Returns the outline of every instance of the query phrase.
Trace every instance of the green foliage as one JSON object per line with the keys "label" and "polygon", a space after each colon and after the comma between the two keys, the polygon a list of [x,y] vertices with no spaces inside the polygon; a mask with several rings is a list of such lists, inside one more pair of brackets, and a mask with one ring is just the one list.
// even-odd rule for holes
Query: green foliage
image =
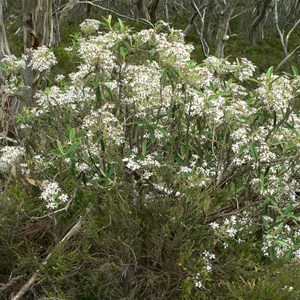
{"label": "green foliage", "polygon": [[[8,171],[3,173],[3,191],[1,195],[0,226],[0,281],[4,283],[14,278],[16,282],[0,290],[4,299],[16,293],[34,272],[38,271],[36,281],[25,296],[29,299],[53,298],[80,299],[298,299],[300,288],[297,278],[300,249],[296,200],[299,152],[298,147],[300,121],[293,105],[299,94],[299,79],[295,68],[292,76],[276,76],[272,67],[264,75],[252,78],[255,68],[246,58],[233,62],[211,57],[199,64],[189,56],[193,47],[184,43],[180,32],[174,30],[166,34],[160,24],[149,30],[136,33],[119,19],[116,23],[109,17],[100,24],[108,31],[98,33],[91,30],[73,34],[71,58],[61,47],[54,48],[59,64],[56,70],[44,70],[39,73],[39,84],[35,107],[27,107],[17,118],[15,137],[19,146],[1,146],[1,166],[7,166]],[[14,67],[14,61],[7,59],[7,83],[21,70]],[[78,220],[83,220],[79,231],[66,240]],[[98,22],[88,20],[81,26],[98,26]],[[70,76],[61,81],[57,79],[59,72]]]}

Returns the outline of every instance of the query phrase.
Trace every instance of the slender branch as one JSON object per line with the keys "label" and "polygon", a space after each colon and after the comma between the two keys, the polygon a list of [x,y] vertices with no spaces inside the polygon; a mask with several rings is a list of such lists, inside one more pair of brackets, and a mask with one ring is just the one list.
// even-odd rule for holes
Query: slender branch
{"label": "slender branch", "polygon": [[78,0],[70,0],[64,7],[60,12],[59,16],[59,20],[63,20],[74,7],[78,4]]}
{"label": "slender branch", "polygon": [[286,64],[289,59],[296,53],[299,48],[300,50],[300,45],[299,45],[291,52],[280,62],[275,70],[275,72],[279,70],[280,70],[281,67],[285,64]]}
{"label": "slender branch", "polygon": [[300,23],[300,17],[297,22],[296,21],[294,25],[288,33],[286,37],[285,43],[287,48],[288,48],[288,44],[290,36],[292,33]]}
{"label": "slender branch", "polygon": [[18,143],[17,141],[13,139],[8,137],[1,134],[0,135],[0,140],[5,140],[11,142],[15,144],[19,144]]}
{"label": "slender branch", "polygon": [[279,26],[278,13],[278,0],[275,1],[274,10],[274,16],[276,28],[280,38],[280,40],[286,57],[288,55],[288,51],[285,43],[283,34]]}
{"label": "slender branch", "polygon": [[136,22],[138,22],[144,24],[149,24],[142,20],[136,19],[119,13],[109,8],[104,7],[98,4],[94,3],[91,1],[79,1],[78,4],[89,4],[93,6],[97,7],[103,10],[113,14],[119,17],[130,20]]}

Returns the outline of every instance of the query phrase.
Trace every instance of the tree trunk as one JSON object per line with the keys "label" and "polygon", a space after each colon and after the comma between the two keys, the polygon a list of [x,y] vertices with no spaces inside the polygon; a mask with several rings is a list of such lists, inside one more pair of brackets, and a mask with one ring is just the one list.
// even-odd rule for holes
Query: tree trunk
{"label": "tree trunk", "polygon": [[161,0],[152,0],[149,6],[149,12],[150,18],[152,23],[156,23],[157,22],[157,18],[156,14],[158,5],[160,1]]}
{"label": "tree trunk", "polygon": [[251,24],[250,29],[250,38],[253,44],[256,44],[257,39],[256,34],[257,36],[257,27],[259,26],[266,15],[267,11],[268,8],[271,3],[272,0],[265,0],[263,1],[259,0],[259,4],[257,6],[257,14],[255,18]]}
{"label": "tree trunk", "polygon": [[78,4],[79,0],[69,0],[68,2],[60,13],[59,18],[60,22],[64,20],[69,14],[77,4]]}
{"label": "tree trunk", "polygon": [[[23,19],[24,41],[24,48],[26,54],[26,49],[36,49],[41,46],[51,47],[54,42],[54,24],[52,16],[52,0],[23,0]],[[24,81],[25,85],[31,88],[24,94],[25,102],[23,102],[23,105],[34,105],[34,100],[33,100],[37,87],[38,72],[32,69],[29,65],[31,61],[27,61],[27,65],[24,72]]]}
{"label": "tree trunk", "polygon": [[3,17],[3,9],[2,11],[3,0],[0,0],[0,62],[5,55],[9,55],[10,53],[10,52],[7,40],[4,24]]}
{"label": "tree trunk", "polygon": [[31,48],[35,49],[43,45],[49,47],[53,46],[53,29],[52,6],[52,0],[23,0],[23,18],[24,40],[24,48]]}
{"label": "tree trunk", "polygon": [[146,6],[145,0],[138,0],[137,2],[137,6],[139,13],[140,17],[149,21],[151,20],[147,5]]}
{"label": "tree trunk", "polygon": [[224,50],[225,44],[229,37],[227,34],[229,27],[230,19],[236,5],[239,0],[228,0],[227,2],[225,1],[220,1],[220,8],[219,21],[216,38],[216,43],[215,56],[222,58],[224,57]]}
{"label": "tree trunk", "polygon": [[91,4],[87,4],[86,7],[86,18],[89,19],[90,19],[92,10],[92,5]]}
{"label": "tree trunk", "polygon": [[[9,109],[9,103],[10,103],[12,99],[8,97],[4,92],[3,94],[2,87],[4,82],[4,78],[0,68],[0,132],[3,136],[7,137],[11,127],[11,121]],[[10,51],[8,46],[6,34],[4,25],[3,14],[2,5],[3,7],[3,0],[0,0],[0,66],[2,60],[5,55],[10,55]]]}

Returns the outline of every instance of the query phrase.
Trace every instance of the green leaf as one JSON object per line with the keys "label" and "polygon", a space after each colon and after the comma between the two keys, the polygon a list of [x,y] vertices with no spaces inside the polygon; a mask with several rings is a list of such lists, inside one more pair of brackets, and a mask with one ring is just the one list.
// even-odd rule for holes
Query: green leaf
{"label": "green leaf", "polygon": [[236,186],[234,182],[233,181],[230,185],[230,189],[234,194],[236,191]]}
{"label": "green leaf", "polygon": [[144,120],[134,120],[132,123],[132,124],[137,125],[144,125],[148,124],[148,122]]}
{"label": "green leaf", "polygon": [[164,134],[167,134],[167,132],[165,128],[158,125],[154,125],[154,128],[158,131]]}
{"label": "green leaf", "polygon": [[255,146],[252,144],[250,144],[249,149],[250,147],[250,152],[256,163],[258,160],[258,156]]}
{"label": "green leaf", "polygon": [[288,216],[290,213],[290,211],[291,213],[293,209],[293,205],[291,204],[289,204],[287,208],[285,210],[283,214],[286,216]]}
{"label": "green leaf", "polygon": [[244,146],[241,146],[238,153],[241,154],[243,154],[246,148],[246,145],[242,145]]}
{"label": "green leaf", "polygon": [[268,174],[270,169],[270,166],[267,166],[265,172],[264,171],[264,176],[265,178]]}
{"label": "green leaf", "polygon": [[294,76],[298,76],[299,74],[299,72],[296,66],[293,65],[291,66],[292,70]]}
{"label": "green leaf", "polygon": [[165,68],[162,74],[161,80],[161,84],[163,88],[166,87],[167,83],[167,71]]}
{"label": "green leaf", "polygon": [[189,69],[193,69],[197,66],[197,62],[195,60],[191,60],[188,62],[189,68]]}
{"label": "green leaf", "polygon": [[45,91],[45,93],[47,96],[50,92],[51,88],[50,87],[46,87],[44,93]]}
{"label": "green leaf", "polygon": [[263,175],[261,175],[260,178],[261,187],[264,187],[265,181],[265,176]]}
{"label": "green leaf", "polygon": [[74,141],[75,135],[75,128],[71,128],[70,132],[69,133],[69,141],[72,142]]}
{"label": "green leaf", "polygon": [[64,148],[62,144],[59,140],[57,140],[57,144],[59,149],[62,155],[63,154],[64,156],[65,152],[64,154]]}
{"label": "green leaf", "polygon": [[120,53],[123,58],[126,58],[128,55],[128,50],[125,48],[121,46],[119,50],[120,50]]}
{"label": "green leaf", "polygon": [[268,78],[270,78],[273,73],[274,69],[274,67],[272,66],[270,67],[269,68],[267,71],[266,76]]}
{"label": "green leaf", "polygon": [[144,139],[142,145],[142,155],[145,156],[147,151],[147,141],[148,140]]}
{"label": "green leaf", "polygon": [[281,240],[276,240],[276,242],[275,240],[276,244],[281,245],[285,247],[289,247],[290,246],[289,243],[286,242]]}
{"label": "green leaf", "polygon": [[123,33],[125,28],[124,24],[120,18],[118,18],[118,20],[120,27],[120,28]]}
{"label": "green leaf", "polygon": [[59,158],[63,156],[63,154],[58,150],[53,150],[52,152],[55,156],[59,157]]}
{"label": "green leaf", "polygon": [[80,144],[80,142],[78,142],[70,146],[65,154],[65,155],[69,155],[73,153]]}
{"label": "green leaf", "polygon": [[294,133],[298,136],[299,136],[299,135],[298,131],[293,127],[295,126],[293,126],[287,122],[285,122],[285,125]]}
{"label": "green leaf", "polygon": [[152,142],[154,142],[156,140],[155,133],[155,129],[153,127],[149,127],[149,135]]}
{"label": "green leaf", "polygon": [[108,169],[107,176],[109,179],[115,172],[115,165],[113,164],[111,164]]}
{"label": "green leaf", "polygon": [[84,185],[88,184],[87,183],[87,178],[85,173],[83,171],[81,174],[81,178]]}
{"label": "green leaf", "polygon": [[181,145],[180,148],[180,153],[183,158],[186,152],[186,149],[184,145]]}
{"label": "green leaf", "polygon": [[275,127],[277,123],[277,115],[275,110],[273,113],[273,127]]}
{"label": "green leaf", "polygon": [[102,137],[100,140],[100,142],[102,151],[105,151],[106,146],[105,148],[105,143]]}
{"label": "green leaf", "polygon": [[150,25],[150,27],[154,28],[154,25],[148,20],[143,18],[139,19],[141,20],[149,25]]}
{"label": "green leaf", "polygon": [[101,91],[99,85],[95,88],[96,100],[99,104],[101,101]]}

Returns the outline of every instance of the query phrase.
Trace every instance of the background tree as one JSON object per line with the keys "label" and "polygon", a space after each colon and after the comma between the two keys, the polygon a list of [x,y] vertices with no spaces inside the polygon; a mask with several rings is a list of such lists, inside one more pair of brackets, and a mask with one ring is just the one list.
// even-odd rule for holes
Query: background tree
{"label": "background tree", "polygon": [[10,53],[10,52],[7,40],[6,34],[3,17],[3,8],[4,0],[0,0],[0,62],[5,55],[9,55]]}
{"label": "background tree", "polygon": [[[52,0],[23,0],[23,25],[24,45],[24,49],[25,53],[31,50],[35,50],[42,46],[51,47],[54,42],[54,24],[52,8],[53,3]],[[25,101],[22,105],[31,105],[35,102],[33,97],[36,92],[37,86],[37,82],[39,74],[37,71],[32,69],[31,62],[30,58],[28,58],[26,67],[24,71],[24,82],[26,86],[30,87],[25,94],[26,103]]]}
{"label": "background tree", "polygon": [[217,28],[216,37],[215,56],[223,58],[224,56],[224,51],[225,43],[229,40],[230,36],[228,34],[230,19],[234,11],[235,7],[239,0],[220,0],[217,2],[218,12],[218,24]]}

